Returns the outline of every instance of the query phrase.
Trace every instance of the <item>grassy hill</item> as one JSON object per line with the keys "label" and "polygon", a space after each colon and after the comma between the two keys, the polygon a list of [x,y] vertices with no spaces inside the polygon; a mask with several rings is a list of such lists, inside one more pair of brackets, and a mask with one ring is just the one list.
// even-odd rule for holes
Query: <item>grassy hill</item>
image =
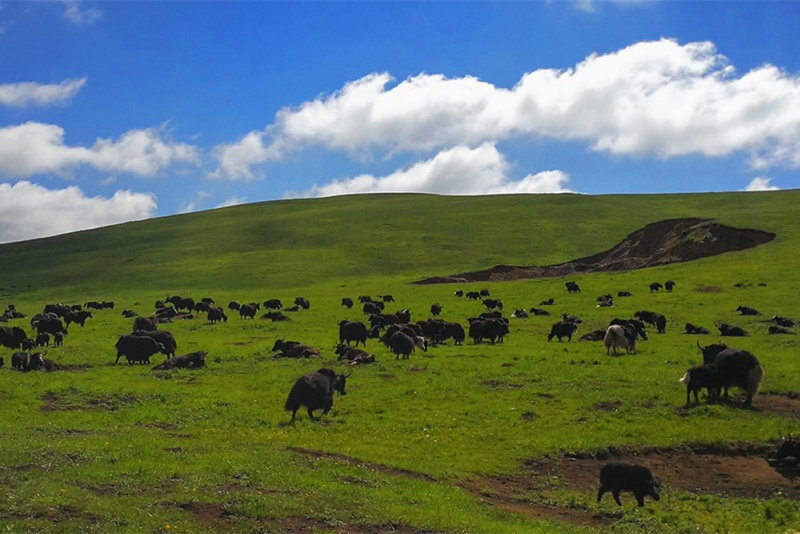
{"label": "grassy hill", "polygon": [[[0,301],[33,316],[49,302],[116,301],[116,309],[97,311],[84,327],[71,326],[64,347],[48,348],[48,356],[65,368],[53,373],[9,371],[11,349],[1,348],[0,397],[5,417],[0,422],[0,527],[13,531],[68,532],[150,531],[487,532],[619,531],[784,532],[800,528],[800,485],[770,468],[765,458],[783,435],[800,430],[797,336],[766,335],[769,317],[782,314],[799,320],[800,191],[687,195],[442,197],[426,195],[374,195],[261,203],[132,223],[39,240],[0,245]],[[417,286],[409,282],[427,277],[483,269],[497,264],[548,265],[604,251],[649,222],[682,217],[713,218],[726,225],[773,231],[777,239],[758,248],[646,270],[576,275],[584,293],[567,295],[562,278],[475,284]],[[485,288],[505,302],[506,314],[554,296],[553,317],[510,320],[510,334],[502,344],[447,343],[398,361],[375,339],[366,344],[379,362],[354,369],[336,361],[337,323],[343,319],[367,321],[361,310],[340,307],[342,296],[393,294],[389,309],[411,308],[414,321],[426,319],[432,302],[444,303],[443,318],[461,323],[484,310],[480,303],[453,298],[453,290]],[[150,315],[155,301],[172,294],[213,298],[220,303],[306,296],[312,304],[285,323],[231,316],[227,323],[212,325],[202,315],[160,326],[176,335],[180,354],[203,349],[210,355],[205,370],[160,372],[145,366],[114,365],[116,338],[132,328],[122,309]],[[727,403],[684,406],[686,391],[676,380],[700,358],[695,344],[722,340],[716,335],[700,338],[682,333],[685,321],[712,328],[717,320],[743,325],[752,335],[728,343],[754,352],[768,376],[752,411]],[[642,309],[654,309],[669,318],[666,334],[652,333],[636,355],[610,356],[598,343],[546,341],[550,326],[562,312],[583,317],[578,336]],[[665,490],[661,501],[639,509],[627,493],[621,509],[608,497],[596,505],[596,464],[612,457],[650,464]],[[332,411],[313,424],[302,410],[293,426],[282,406],[296,377],[325,365],[350,373],[347,396],[337,397]],[[319,347],[321,359],[289,360],[272,358],[271,344],[280,336]],[[623,290],[634,293],[608,310],[595,307],[595,296]],[[674,293],[648,293],[649,282],[675,279]],[[739,317],[739,304],[761,309],[763,317]],[[27,318],[9,322],[32,333]]]}
{"label": "grassy hill", "polygon": [[260,203],[125,224],[67,235],[0,246],[0,263],[7,288],[18,291],[89,292],[126,285],[169,291],[209,288],[230,291],[275,287],[300,288],[322,282],[373,277],[411,278],[480,269],[503,263],[546,265],[585,256],[613,246],[627,234],[651,222],[669,218],[696,216],[708,217],[733,226],[752,226],[778,233],[777,248],[798,238],[798,230],[789,222],[796,211],[800,191],[680,195],[593,196],[567,195],[523,195],[480,197],[445,197],[426,195],[372,195]]}

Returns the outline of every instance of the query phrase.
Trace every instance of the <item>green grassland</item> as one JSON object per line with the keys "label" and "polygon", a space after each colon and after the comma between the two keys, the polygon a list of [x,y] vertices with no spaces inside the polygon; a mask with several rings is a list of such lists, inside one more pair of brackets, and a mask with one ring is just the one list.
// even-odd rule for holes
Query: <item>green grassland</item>
{"label": "green grassland", "polygon": [[[261,203],[164,218],[0,246],[0,301],[33,316],[47,303],[114,300],[115,309],[96,311],[85,327],[71,326],[63,347],[49,349],[47,356],[67,368],[53,373],[10,371],[11,349],[0,348],[7,364],[0,373],[0,529],[16,532],[286,532],[569,532],[590,530],[628,532],[784,532],[800,530],[800,504],[783,496],[729,498],[668,488],[661,500],[638,509],[632,496],[624,494],[622,510],[608,497],[596,505],[596,487],[578,490],[562,479],[521,490],[512,507],[495,506],[472,488],[503,477],[520,475],[525,460],[637,447],[672,447],[688,444],[777,443],[778,436],[800,432],[800,413],[779,414],[725,403],[684,408],[686,391],[676,380],[700,359],[695,337],[682,333],[685,321],[712,328],[720,319],[744,327],[752,334],[734,345],[752,351],[765,367],[764,395],[800,393],[800,357],[796,336],[768,336],[766,318],[779,314],[800,320],[800,191],[688,195],[441,197],[425,195],[375,195]],[[453,297],[454,289],[483,289],[504,300],[507,313],[555,297],[554,316],[567,312],[584,318],[578,336],[645,308],[667,316],[667,332],[640,344],[638,355],[608,356],[600,343],[546,341],[553,318],[511,319],[510,334],[502,344],[448,343],[399,361],[374,339],[366,344],[378,363],[352,369],[334,361],[340,319],[367,320],[358,307],[348,310],[340,306],[342,296],[393,294],[389,311],[409,307],[414,321],[428,318],[431,303],[444,304],[443,319],[461,322],[483,311],[481,304]],[[583,293],[567,294],[563,278],[453,285],[414,285],[415,280],[496,266],[554,264],[604,251],[647,223],[678,217],[707,217],[728,225],[775,232],[776,240],[754,249],[639,271],[577,275]],[[312,308],[291,314],[292,321],[243,320],[232,313],[228,322],[212,325],[203,316],[161,326],[178,340],[178,355],[204,349],[209,355],[206,369],[159,372],[141,365],[114,364],[116,336],[130,332],[132,321],[121,316],[123,308],[150,315],[156,300],[175,294],[226,302],[308,297]],[[347,393],[320,422],[310,422],[303,409],[292,426],[282,404],[296,377],[326,365],[348,373]],[[273,359],[273,340],[284,337],[319,347],[323,358],[306,360]],[[583,525],[525,513],[525,506],[572,510],[602,519]],[[595,296],[624,290],[634,293],[609,309],[595,307]],[[678,283],[673,293],[648,293],[648,283],[670,279]],[[754,306],[768,317],[739,317],[738,305]],[[595,409],[601,403],[616,403],[614,412]],[[9,322],[31,331],[27,318]],[[704,345],[721,339],[713,334],[701,340]]]}

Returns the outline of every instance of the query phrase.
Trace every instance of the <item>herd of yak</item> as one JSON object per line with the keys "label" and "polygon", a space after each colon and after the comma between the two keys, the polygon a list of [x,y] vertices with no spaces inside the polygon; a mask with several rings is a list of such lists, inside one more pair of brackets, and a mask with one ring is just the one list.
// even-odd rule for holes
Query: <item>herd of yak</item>
{"label": "herd of yak", "polygon": [[[503,316],[503,300],[490,298],[489,290],[455,291],[454,297],[480,301],[487,311],[467,320],[467,330],[460,324],[439,319],[443,306],[437,303],[430,307],[431,319],[412,323],[410,309],[385,314],[385,305],[395,301],[391,295],[357,298],[369,322],[342,320],[339,324],[339,342],[336,348],[338,359],[351,365],[375,363],[375,356],[363,350],[368,339],[378,339],[398,358],[407,358],[418,348],[426,352],[428,344],[439,345],[450,339],[458,346],[468,337],[476,344],[488,340],[493,344],[502,341],[509,332],[509,319]],[[193,317],[200,312],[206,313],[210,324],[228,320],[227,312],[208,297],[196,302],[192,298],[175,296],[156,302],[153,315],[143,316],[125,309],[122,316],[133,318],[132,334],[119,335],[116,345],[116,364],[122,356],[130,363],[149,364],[152,356],[162,353],[167,359],[152,369],[165,370],[177,368],[195,369],[205,366],[207,353],[202,351],[176,357],[177,343],[172,333],[158,328],[160,324]],[[11,355],[12,369],[22,371],[55,371],[60,365],[44,357],[48,352],[35,352],[40,347],[60,346],[73,322],[83,326],[92,316],[91,310],[114,309],[114,302],[91,302],[80,305],[49,304],[29,321],[35,335],[32,339],[20,326],[0,326],[0,346],[19,350]],[[764,379],[764,371],[756,357],[748,351],[717,343],[704,347],[698,344],[704,364],[690,368],[679,381],[687,387],[687,405],[705,388],[709,403],[728,396],[728,387],[738,387],[746,391],[745,405],[751,405]],[[332,408],[335,391],[346,396],[346,379],[350,377],[327,367],[296,379],[284,406],[294,423],[298,409],[305,406],[310,419],[315,420],[313,412],[320,409],[324,415]],[[629,319],[612,319],[607,328],[586,333],[580,340],[603,341],[607,352],[636,354],[637,339],[647,339],[645,326],[649,325],[664,334],[667,321],[662,314],[641,310]],[[611,462],[601,469],[597,502],[609,491],[619,505],[621,491],[632,491],[641,507],[646,495],[658,501],[660,484],[645,466]],[[274,321],[291,320],[283,313],[310,309],[309,299],[297,296],[293,306],[285,308],[279,299],[244,304],[232,300],[227,307],[228,313],[238,313],[241,319],[253,319],[261,308],[267,312],[260,317]],[[320,356],[319,350],[303,343],[278,339],[272,347],[274,357],[301,358]],[[581,322],[580,318],[565,313],[551,328],[546,339],[571,340]],[[550,316],[545,307],[555,304],[551,298],[528,310],[516,309],[510,317],[526,318],[530,315]],[[775,316],[769,329],[770,334],[787,334],[796,324],[791,319]],[[800,458],[800,442],[789,439],[779,449],[776,458]],[[718,323],[721,336],[748,336],[747,332],[739,327]],[[8,305],[0,322],[27,317],[12,305]],[[649,285],[650,291],[673,290],[675,283],[671,280],[663,284],[656,282]],[[688,323],[684,327],[687,334],[710,334],[708,329]],[[597,297],[597,307],[612,306],[614,296],[608,294]],[[756,309],[741,306],[736,310],[743,315],[761,315]],[[566,282],[568,293],[581,293],[578,283]],[[355,306],[353,299],[345,296],[340,304],[349,310]],[[619,291],[617,298],[632,296],[629,292]],[[6,362],[0,356],[0,368]]]}

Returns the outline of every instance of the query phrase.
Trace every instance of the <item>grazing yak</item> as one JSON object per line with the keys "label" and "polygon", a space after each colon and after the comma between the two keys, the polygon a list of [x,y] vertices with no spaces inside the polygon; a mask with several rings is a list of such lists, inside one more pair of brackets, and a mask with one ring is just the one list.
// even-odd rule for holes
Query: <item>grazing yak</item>
{"label": "grazing yak", "polygon": [[153,331],[142,330],[142,331],[133,331],[134,336],[153,338],[162,348],[159,351],[168,357],[174,357],[177,347],[177,343],[174,337],[170,332],[157,330]]}
{"label": "grazing yak", "polygon": [[675,283],[673,280],[667,280],[664,285],[665,288],[667,292],[672,292],[673,289],[676,284]]}
{"label": "grazing yak", "polygon": [[689,369],[679,381],[679,382],[687,386],[686,405],[690,404],[690,396],[693,391],[696,402],[699,402],[698,394],[701,389],[705,388],[707,391],[707,399],[709,403],[715,401],[718,397],[720,386],[719,374],[716,363],[712,363],[693,367]]}
{"label": "grazing yak", "polygon": [[134,319],[132,332],[141,331],[153,331],[157,330],[157,322],[155,318],[151,317],[144,317],[138,316],[134,318]]}
{"label": "grazing yak", "polygon": [[296,297],[294,300],[294,304],[305,310],[307,310],[310,308],[310,304],[309,300],[303,297]]}
{"label": "grazing yak", "polygon": [[427,351],[427,346],[423,337],[419,336],[413,336],[413,337],[402,331],[396,331],[388,340],[390,351],[395,354],[397,359],[402,355],[404,359],[408,359],[411,353],[418,347],[424,351]]}
{"label": "grazing yak", "polygon": [[12,354],[11,361],[12,362],[11,367],[14,370],[25,371],[27,367],[28,363],[28,352],[16,352]]}
{"label": "grazing yak", "polygon": [[690,323],[685,323],[685,332],[688,334],[705,335],[709,335],[710,331],[705,328],[700,326],[696,326]]}
{"label": "grazing yak", "polygon": [[485,339],[489,339],[493,345],[496,342],[503,342],[505,336],[509,334],[509,326],[507,322],[501,318],[478,318],[480,319],[470,321],[469,332],[469,336],[475,344],[481,343]]}
{"label": "grazing yak", "polygon": [[306,406],[309,417],[312,421],[316,420],[313,414],[315,410],[322,409],[325,415],[332,409],[334,391],[338,391],[341,396],[346,395],[345,386],[349,375],[337,374],[334,370],[327,368],[322,368],[317,371],[298,378],[291,390],[285,403],[284,410],[292,412],[291,422],[295,421],[297,412],[301,406]]}
{"label": "grazing yak", "polygon": [[466,293],[466,298],[469,300],[479,300],[481,296],[480,292],[476,291],[470,291]]}
{"label": "grazing yak", "polygon": [[602,496],[607,492],[611,492],[618,505],[622,505],[619,496],[622,491],[630,491],[635,495],[639,507],[644,506],[644,496],[650,496],[656,501],[660,500],[660,483],[654,479],[651,470],[641,465],[622,463],[609,463],[602,467],[600,473],[600,486],[597,498],[597,502],[601,501]]}
{"label": "grazing yak", "polygon": [[503,308],[503,301],[500,299],[483,299],[483,305],[488,309],[486,310],[491,310],[495,309],[502,310]]}
{"label": "grazing yak", "polygon": [[283,305],[280,299],[274,298],[276,299],[269,299],[264,301],[263,304],[264,309],[269,309],[278,310],[282,309]]}
{"label": "grazing yak", "polygon": [[654,282],[649,285],[650,292],[656,292],[660,290],[663,286],[662,284],[657,282]]}
{"label": "grazing yak", "polygon": [[665,333],[665,329],[667,321],[665,317],[662,314],[645,310],[634,312],[634,317],[646,324],[649,324],[657,329],[658,333]]}
{"label": "grazing yak", "polygon": [[581,293],[581,290],[579,286],[576,282],[572,281],[569,281],[565,283],[566,290],[570,293]]}
{"label": "grazing yak", "polygon": [[614,318],[607,329],[603,340],[608,354],[613,347],[614,354],[618,354],[618,349],[625,349],[628,354],[636,354],[636,344],[638,336],[647,341],[647,336],[642,322],[635,319],[625,320]]}
{"label": "grazing yak", "polygon": [[247,305],[242,305],[239,309],[240,318],[243,319],[247,318],[254,319],[256,312],[256,307],[252,304],[245,304]]}
{"label": "grazing yak", "polygon": [[354,305],[352,298],[347,297],[343,297],[341,301],[341,306],[348,308],[346,309],[351,309]]}
{"label": "grazing yak", "polygon": [[458,290],[454,291],[454,297],[458,298],[462,298],[464,295],[464,291],[462,290]]}
{"label": "grazing yak", "polygon": [[371,315],[378,315],[382,313],[385,307],[384,302],[375,302],[369,301],[363,303],[362,310],[364,314]]}
{"label": "grazing yak", "polygon": [[556,336],[560,342],[566,336],[570,342],[573,334],[577,331],[578,327],[577,323],[570,321],[562,321],[552,325],[551,329],[546,339],[550,341]]}
{"label": "grazing yak", "polygon": [[205,366],[207,356],[207,352],[203,351],[198,351],[182,356],[169,358],[162,363],[153,367],[153,370],[166,370],[179,368],[192,369],[196,369]]}
{"label": "grazing yak", "polygon": [[349,345],[354,340],[356,347],[360,343],[365,346],[368,334],[368,330],[365,324],[359,321],[353,321],[343,320],[339,322],[339,342]]}
{"label": "grazing yak", "polygon": [[703,364],[716,364],[719,382],[717,387],[724,388],[724,396],[728,398],[728,387],[736,387],[745,390],[747,395],[743,405],[748,406],[752,405],[753,398],[758,394],[765,376],[764,370],[754,355],[745,350],[727,347],[724,343],[717,343],[704,347],[696,343],[703,356]]}
{"label": "grazing yak", "polygon": [[53,335],[54,345],[54,347],[59,347],[63,346],[64,333],[58,332]]}
{"label": "grazing yak", "polygon": [[60,332],[66,335],[68,331],[62,322],[62,320],[56,317],[48,317],[44,316],[34,321],[32,319],[32,327],[36,330],[37,334],[47,333],[49,334],[53,334]]}
{"label": "grazing yak", "polygon": [[50,337],[48,334],[45,333],[37,335],[35,342],[36,347],[44,347],[49,346],[50,341]]}
{"label": "grazing yak", "polygon": [[241,308],[241,303],[238,301],[230,301],[228,305],[228,309],[232,311],[237,311]]}
{"label": "grazing yak", "polygon": [[211,306],[208,311],[208,315],[207,316],[210,323],[214,324],[220,321],[227,322],[228,316],[224,312],[223,308],[219,306]]}
{"label": "grazing yak", "polygon": [[195,301],[190,297],[171,296],[166,298],[164,302],[170,303],[174,306],[176,310],[180,310],[185,309],[190,312],[194,309],[195,305]]}
{"label": "grazing yak", "polygon": [[90,318],[94,318],[93,317],[92,313],[88,311],[72,311],[64,316],[64,321],[67,327],[72,323],[76,323],[83,327],[85,326],[85,321]]}
{"label": "grazing yak", "polygon": [[136,362],[150,364],[150,356],[165,351],[163,346],[151,337],[145,336],[138,336],[132,335],[121,335],[115,345],[117,352],[115,364],[119,361],[120,357],[125,356],[129,364]]}
{"label": "grazing yak", "polygon": [[443,309],[443,305],[442,305],[438,303],[433,303],[430,308],[430,312],[432,316],[439,316],[441,313]]}

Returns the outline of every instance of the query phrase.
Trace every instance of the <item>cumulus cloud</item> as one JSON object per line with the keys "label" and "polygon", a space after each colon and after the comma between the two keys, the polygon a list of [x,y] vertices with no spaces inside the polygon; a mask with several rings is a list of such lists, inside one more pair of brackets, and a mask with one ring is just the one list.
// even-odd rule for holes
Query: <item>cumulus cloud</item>
{"label": "cumulus cloud", "polygon": [[518,193],[561,193],[570,191],[564,187],[570,178],[561,171],[549,171],[527,176],[521,180],[513,181],[507,175],[509,165],[493,144],[486,143],[476,148],[458,147],[441,152],[429,160],[417,163],[407,168],[383,177],[361,175],[353,178],[337,180],[321,186],[316,185],[306,192],[287,196],[323,197],[347,194],[385,192],[423,192],[450,195],[476,195]]}
{"label": "cumulus cloud", "polygon": [[70,187],[58,190],[50,190],[33,183],[23,181],[15,184],[0,183],[0,242],[5,243],[55,235],[152,217],[157,207],[154,195],[143,193],[137,193],[127,190],[119,190],[111,198],[95,197],[86,197],[78,187]]}
{"label": "cumulus cloud", "polygon": [[314,146],[361,156],[379,152],[390,155],[405,152],[426,152],[518,138],[544,138],[585,142],[590,149],[618,156],[670,158],[693,154],[716,158],[739,152],[749,154],[753,168],[766,168],[777,165],[800,167],[800,79],[768,64],[739,75],[710,41],[681,44],[672,39],[635,44],[608,54],[593,54],[570,69],[540,69],[524,74],[513,89],[498,87],[473,77],[449,78],[439,74],[420,74],[396,83],[388,73],[374,73],[344,85],[339,91],[278,112],[274,123],[264,130],[251,132],[238,141],[216,149],[219,164],[214,177],[249,180],[258,175],[254,167],[292,151]]}
{"label": "cumulus cloud", "polygon": [[64,0],[65,7],[64,16],[68,21],[77,26],[90,25],[103,18],[103,13],[99,9],[91,8],[82,9],[80,3],[74,0]]}
{"label": "cumulus cloud", "polygon": [[264,175],[260,171],[253,170],[253,166],[272,160],[280,159],[282,152],[278,141],[269,146],[265,146],[265,134],[261,132],[250,132],[237,142],[218,146],[213,150],[213,155],[219,162],[218,169],[208,175],[213,179],[227,179],[232,180],[251,181]]}
{"label": "cumulus cloud", "polygon": [[780,188],[771,184],[771,178],[763,177],[757,177],[752,180],[744,190],[747,191],[764,191],[779,190]]}
{"label": "cumulus cloud", "polygon": [[41,173],[67,174],[77,166],[86,165],[108,172],[126,172],[144,176],[153,176],[171,165],[181,163],[195,164],[199,162],[199,151],[195,146],[161,139],[162,129],[153,129],[132,130],[122,135],[118,140],[98,139],[92,147],[69,146],[64,143],[64,130],[59,126],[34,122],[30,122],[19,125],[0,128],[0,173],[10,177],[24,178]]}
{"label": "cumulus cloud", "polygon": [[72,99],[84,85],[87,78],[66,80],[58,84],[41,84],[33,82],[27,82],[8,84],[0,84],[0,104],[8,107],[45,106],[64,103]]}

